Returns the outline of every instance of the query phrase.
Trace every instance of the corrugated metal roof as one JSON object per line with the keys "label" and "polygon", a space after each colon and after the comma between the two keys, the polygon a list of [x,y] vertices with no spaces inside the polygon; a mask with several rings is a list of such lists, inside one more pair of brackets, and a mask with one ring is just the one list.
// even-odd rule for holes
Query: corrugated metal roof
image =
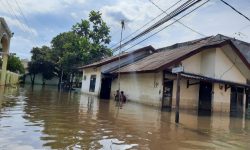
{"label": "corrugated metal roof", "polygon": [[[97,62],[87,65],[80,67],[78,68],[81,69],[93,67],[97,67],[110,63],[119,59],[119,55],[115,55],[115,56],[108,57],[101,60]],[[130,52],[124,52],[120,54],[120,58],[128,57],[129,56],[134,54],[145,50],[149,50],[156,51],[151,45],[149,46],[147,46]]]}
{"label": "corrugated metal roof", "polygon": [[[153,71],[159,69],[163,67],[167,67],[168,63],[169,65],[171,64],[178,60],[180,61],[185,57],[191,56],[192,55],[200,50],[205,48],[208,47],[215,46],[224,42],[226,41],[224,40],[216,40],[212,37],[207,37],[209,38],[203,38],[199,40],[195,40],[195,42],[190,42],[186,44],[182,45],[178,47],[178,46],[172,48],[166,47],[165,50],[163,48],[161,51],[154,53],[147,57],[136,62],[121,68],[120,67],[120,71],[121,73],[134,72],[142,72]],[[114,73],[119,71],[117,69]]]}
{"label": "corrugated metal roof", "polygon": [[245,42],[234,38],[229,37],[219,34],[217,35],[213,38],[217,40],[222,39],[227,40],[231,40],[233,44],[237,47],[242,54],[247,60],[250,65],[250,43]]}

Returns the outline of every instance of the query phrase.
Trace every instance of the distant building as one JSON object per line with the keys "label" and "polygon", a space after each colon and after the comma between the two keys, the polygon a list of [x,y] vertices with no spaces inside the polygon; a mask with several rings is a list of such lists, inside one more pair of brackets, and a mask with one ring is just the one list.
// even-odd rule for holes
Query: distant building
{"label": "distant building", "polygon": [[[212,111],[239,112],[243,113],[248,106],[250,94],[249,93],[250,86],[248,82],[250,81],[250,44],[221,35],[218,35],[187,42],[174,44],[174,45],[159,49],[151,54],[141,59],[137,60],[125,65],[119,69],[109,71],[110,67],[108,65],[105,73],[112,75],[111,88],[111,92],[107,91],[110,96],[113,96],[118,88],[117,74],[120,72],[121,76],[120,82],[121,90],[125,92],[129,100],[144,104],[151,105],[163,108],[175,108],[176,92],[176,74],[171,72],[172,68],[179,65],[183,66],[184,70],[181,74],[180,101],[180,108]],[[87,84],[83,82],[83,87],[88,87],[90,88],[91,77],[86,79]],[[99,85],[100,78],[96,85],[92,82],[92,86]],[[95,72],[91,72],[90,75],[95,77]],[[83,91],[88,89],[82,87]]]}
{"label": "distant building", "polygon": [[28,73],[28,64],[29,60],[27,59],[21,59],[21,62],[24,67],[25,73],[25,74]]}

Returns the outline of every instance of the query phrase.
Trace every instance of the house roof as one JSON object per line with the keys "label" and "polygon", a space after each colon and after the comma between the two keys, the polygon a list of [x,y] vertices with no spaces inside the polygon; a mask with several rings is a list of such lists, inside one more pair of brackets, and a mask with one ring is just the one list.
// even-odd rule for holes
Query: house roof
{"label": "house roof", "polygon": [[219,34],[214,37],[217,40],[231,40],[232,42],[235,46],[244,56],[247,60],[250,65],[250,43],[245,42],[237,39],[225,36],[223,35]]}
{"label": "house roof", "polygon": [[0,22],[3,26],[5,29],[7,33],[10,38],[12,37],[12,33],[7,24],[4,18],[2,17],[0,17]]}
{"label": "house roof", "polygon": [[[159,49],[158,52],[152,54],[136,62],[121,68],[120,69],[120,73],[139,72],[149,72],[153,71],[167,68],[189,57],[198,53],[203,50],[208,49],[206,48],[218,47],[222,46],[226,44],[230,44],[233,48],[233,49],[239,56],[250,70],[250,65],[246,58],[242,54],[240,50],[236,47],[230,39],[217,38],[219,37],[217,36],[211,36],[209,37],[208,37],[183,43],[178,43],[171,46]],[[112,73],[114,73],[118,72],[117,70]]]}
{"label": "house roof", "polygon": [[113,62],[119,59],[119,57],[120,55],[120,59],[127,57],[132,55],[143,51],[150,50],[154,52],[157,51],[150,45],[139,49],[134,50],[134,51],[120,53],[122,54],[118,55],[117,55],[105,58],[101,60],[91,64],[89,64],[78,68],[80,69],[84,69],[92,67],[97,67]]}

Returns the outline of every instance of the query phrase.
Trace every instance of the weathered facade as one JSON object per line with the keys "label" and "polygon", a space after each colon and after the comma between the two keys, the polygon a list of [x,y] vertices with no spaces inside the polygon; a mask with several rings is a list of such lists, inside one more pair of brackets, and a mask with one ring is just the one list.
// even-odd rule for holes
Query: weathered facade
{"label": "weathered facade", "polygon": [[[250,45],[244,42],[243,47],[241,42],[221,35],[217,35],[183,43],[178,43],[174,45],[159,49],[140,58],[133,61],[128,61],[128,58],[120,60],[123,64],[120,69],[117,68],[118,64],[117,60],[106,63],[102,63],[92,64],[83,68],[83,73],[82,92],[97,95],[102,95],[102,87],[106,85],[110,88],[107,92],[112,98],[118,88],[118,82],[117,75],[120,74],[120,89],[125,92],[128,100],[148,105],[164,108],[175,108],[176,98],[176,74],[171,72],[172,68],[178,66],[182,66],[185,70],[181,72],[180,91],[180,108],[189,109],[205,110],[209,112],[215,111],[224,112],[244,112],[249,103],[249,92],[250,87],[249,83],[250,77],[250,60],[248,51],[250,51]],[[106,75],[111,77],[108,83],[104,81]],[[114,68],[112,64],[116,66]]]}
{"label": "weathered facade", "polygon": [[10,40],[12,36],[12,34],[9,28],[4,19],[5,18],[0,17],[0,49],[3,63],[2,64],[1,72],[0,85],[5,85],[6,80],[7,68],[7,64],[8,56],[9,52]]}
{"label": "weathered facade", "polygon": [[[233,111],[239,111],[244,112],[248,102],[246,97],[250,95],[246,92],[250,86],[246,83],[250,78],[250,69],[248,60],[233,43],[227,39],[218,40],[216,36],[174,45],[160,50],[157,52],[141,60],[121,68],[120,70],[121,76],[121,90],[124,90],[129,100],[155,106],[173,108],[175,107],[176,93],[176,75],[170,72],[172,68],[177,65],[181,65],[185,68],[181,75],[180,90],[180,108],[214,111],[222,111],[226,112]],[[112,84],[112,93],[115,93],[117,83],[116,79]],[[113,72],[117,73],[118,71]]]}

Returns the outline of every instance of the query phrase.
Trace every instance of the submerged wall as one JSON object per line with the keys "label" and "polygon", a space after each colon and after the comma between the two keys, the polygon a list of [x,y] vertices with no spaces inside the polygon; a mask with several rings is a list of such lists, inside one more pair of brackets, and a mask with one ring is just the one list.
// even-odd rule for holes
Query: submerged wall
{"label": "submerged wall", "polygon": [[[155,73],[141,73],[121,74],[120,87],[121,91],[125,91],[124,92],[128,100],[144,104],[149,105],[160,107],[161,106],[162,92],[162,72],[159,72]],[[117,88],[118,90],[118,83],[116,78],[112,83],[111,93],[111,97],[115,98],[114,97],[114,93],[115,95]]]}
{"label": "submerged wall", "polygon": [[[8,71],[7,71],[5,75],[6,75],[5,78],[5,85],[9,85],[18,84],[19,82],[19,77],[20,75],[16,73]],[[2,72],[0,69],[0,73],[2,76]]]}
{"label": "submerged wall", "polygon": [[[188,87],[187,86],[187,79],[182,78],[180,82],[180,108],[189,109],[196,109],[198,108],[199,92],[199,84],[192,85]],[[174,109],[176,105],[176,92],[177,82],[178,81],[174,80],[173,90],[172,105]],[[196,83],[199,81],[195,80],[190,80],[190,83]]]}

